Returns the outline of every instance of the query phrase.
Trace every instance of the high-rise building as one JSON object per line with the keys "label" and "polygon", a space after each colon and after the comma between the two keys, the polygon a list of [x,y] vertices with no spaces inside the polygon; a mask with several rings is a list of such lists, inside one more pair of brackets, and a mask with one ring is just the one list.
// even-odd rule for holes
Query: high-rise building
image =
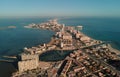
{"label": "high-rise building", "polygon": [[21,60],[23,60],[18,62],[18,66],[19,72],[24,72],[25,71],[34,69],[38,67],[39,61],[39,56],[37,55],[26,54],[22,54],[21,56]]}

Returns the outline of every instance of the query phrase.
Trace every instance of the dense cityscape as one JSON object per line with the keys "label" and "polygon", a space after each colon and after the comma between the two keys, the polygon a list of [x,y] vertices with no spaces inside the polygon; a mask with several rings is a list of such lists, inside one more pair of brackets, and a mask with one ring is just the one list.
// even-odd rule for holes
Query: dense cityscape
{"label": "dense cityscape", "polygon": [[[44,43],[46,44],[39,45],[29,48],[26,47],[24,48],[24,52],[20,54],[21,59],[22,60],[18,61],[18,71],[14,72],[12,75],[12,77],[119,77],[120,75],[120,56],[119,58],[120,52],[115,49],[112,48],[108,42],[97,40],[91,38],[87,36],[81,32],[80,31],[84,27],[80,26],[75,26],[77,27],[69,26],[65,26],[65,24],[59,24],[56,19],[53,20],[50,20],[47,22],[39,24],[33,24],[35,23],[30,24],[27,26],[24,27],[28,28],[32,28],[48,30],[54,31],[55,33],[51,39],[52,40],[48,43]],[[64,50],[72,50],[72,52],[70,54],[66,56],[66,58],[60,61],[56,61],[52,62],[48,61],[41,61],[39,57],[42,54],[47,52],[51,52],[53,50],[59,50],[63,52],[68,52]]]}

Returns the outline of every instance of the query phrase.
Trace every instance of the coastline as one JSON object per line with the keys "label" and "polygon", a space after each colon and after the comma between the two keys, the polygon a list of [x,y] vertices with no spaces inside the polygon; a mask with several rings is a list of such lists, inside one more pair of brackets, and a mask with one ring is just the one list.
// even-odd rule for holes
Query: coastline
{"label": "coastline", "polygon": [[120,51],[112,47],[111,44],[108,44],[108,48],[113,51],[119,56],[120,56]]}
{"label": "coastline", "polygon": [[[115,52],[120,58],[120,50],[116,49],[117,48],[112,47],[112,44],[108,43],[108,49],[109,49],[113,52]],[[103,42],[103,41],[95,39],[91,37],[89,37],[93,40],[94,40],[98,41]],[[88,36],[82,32],[80,31],[82,34],[88,37],[90,36]],[[105,42],[107,42],[106,40]]]}
{"label": "coastline", "polygon": [[[72,48],[74,52],[73,53],[75,54],[70,53],[64,60],[60,61],[61,62],[63,63],[66,59],[67,61],[66,65],[64,64],[65,65],[64,68],[62,66],[63,72],[61,72],[61,77],[63,73],[65,76],[72,63],[72,59],[73,61],[80,60],[74,57],[77,56],[79,58],[82,56],[79,54],[84,54],[83,61],[84,59],[85,58],[93,60],[89,62],[93,62],[92,63],[97,60],[100,61],[101,66],[106,66],[108,67],[108,69],[115,72],[114,74],[112,73],[110,74],[114,76],[116,75],[120,75],[119,70],[113,69],[117,67],[115,67],[111,66],[108,62],[111,60],[120,60],[120,57],[117,56],[120,55],[120,53],[119,51],[112,48],[111,45],[104,41],[98,40],[96,40],[86,35],[80,31],[77,30],[70,26],[64,26],[64,24],[58,24],[56,20],[49,20],[49,22],[38,24],[29,24],[27,28],[30,26],[32,28],[48,30],[51,30],[56,32],[53,39],[55,40],[50,39],[52,40],[51,41],[45,44],[32,47],[33,48],[24,48],[25,50],[21,56],[23,59],[20,61],[18,63],[19,70],[17,75],[24,75],[24,71],[25,72],[35,69],[36,70],[40,68],[47,70],[52,70],[56,68],[56,65],[60,64],[58,68],[60,69],[61,63],[59,63],[57,64],[58,61],[55,62],[55,64],[50,64],[52,65],[45,66],[45,63],[49,63],[47,62],[43,63],[41,68],[39,65],[40,65],[42,61],[39,60],[38,56],[39,54],[39,56],[45,52],[49,52],[50,50],[54,50],[58,48],[59,50],[59,47],[62,51],[63,53],[64,48],[68,50],[72,50]],[[58,70],[57,68],[55,76],[56,75]],[[31,63],[32,65],[32,67],[28,67],[30,66]],[[55,58],[53,56],[49,58]],[[33,64],[33,62],[36,62],[36,64]],[[96,70],[99,70],[97,67]],[[25,67],[22,65],[26,65]],[[41,71],[45,73],[47,72]],[[47,73],[51,73],[50,71]],[[52,76],[55,74],[51,74]],[[79,65],[79,63],[76,64]],[[81,52],[84,51],[86,52]],[[52,67],[47,67],[50,66]],[[105,69],[100,69],[103,70]],[[34,55],[34,59],[33,57]],[[103,68],[105,67],[101,67]],[[71,71],[70,69],[69,71]],[[85,55],[87,56],[84,56]],[[94,65],[93,66],[94,68]],[[26,75],[27,77],[27,74]],[[37,77],[37,74],[36,75]]]}
{"label": "coastline", "polygon": [[[41,27],[36,26],[38,27],[35,26],[37,25],[44,25],[46,23],[37,24],[34,23],[30,24],[28,26],[24,26],[24,28],[29,28],[38,29],[49,30],[55,32],[59,30],[57,30],[52,29]],[[116,48],[111,45],[113,44],[108,43],[108,45],[109,49],[110,49],[116,53],[118,55],[120,55],[120,50],[119,50]],[[79,30],[80,33],[85,36],[89,37],[90,39],[103,43],[101,42],[106,42],[108,41],[104,41],[93,38],[83,32]],[[56,23],[54,24],[58,24],[57,21],[58,19],[56,19],[52,20]],[[51,21],[51,20],[50,19],[50,21]],[[59,23],[59,25],[60,25],[60,24]],[[48,43],[49,43],[49,42],[48,41]]]}
{"label": "coastline", "polygon": [[[108,47],[110,47],[110,49],[115,51],[119,56],[120,54],[120,50],[112,45],[112,43],[108,43]],[[81,31],[80,32],[86,36],[87,36],[94,40],[103,42],[104,41],[93,38]],[[107,42],[106,40],[105,42]]]}

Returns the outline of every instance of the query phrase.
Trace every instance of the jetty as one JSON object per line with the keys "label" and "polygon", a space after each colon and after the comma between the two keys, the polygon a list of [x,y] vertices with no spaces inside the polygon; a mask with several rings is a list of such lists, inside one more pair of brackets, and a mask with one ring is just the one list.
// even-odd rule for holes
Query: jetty
{"label": "jetty", "polygon": [[15,62],[15,60],[11,60],[5,59],[0,59],[0,62],[6,62],[10,63]]}

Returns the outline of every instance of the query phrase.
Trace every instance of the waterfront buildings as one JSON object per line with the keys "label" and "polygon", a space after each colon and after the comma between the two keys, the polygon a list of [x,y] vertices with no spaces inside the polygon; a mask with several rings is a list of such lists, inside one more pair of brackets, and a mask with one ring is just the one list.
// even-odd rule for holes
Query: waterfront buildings
{"label": "waterfront buildings", "polygon": [[104,61],[98,60],[97,60],[93,57],[92,57],[88,54],[86,54],[86,52],[80,50],[76,50],[78,51],[75,51],[68,56],[67,57],[66,59],[68,60],[64,60],[64,64],[63,64],[62,68],[59,68],[63,70],[62,71],[60,74],[60,77],[119,77],[120,74],[119,71],[116,70],[111,66],[106,63],[102,62]]}
{"label": "waterfront buildings", "polygon": [[59,42],[61,48],[64,49],[70,49],[73,45],[72,46],[73,42],[72,38],[73,38],[71,34],[65,30],[65,25],[63,23],[62,28],[58,33],[57,31],[55,35],[56,37],[56,38],[60,39]]}
{"label": "waterfront buildings", "polygon": [[21,61],[18,62],[18,68],[20,72],[23,72],[29,70],[36,69],[38,67],[39,63],[39,56],[38,55],[26,54],[22,54],[21,57]]}
{"label": "waterfront buildings", "polygon": [[[22,75],[25,75],[26,77],[29,75],[33,75],[37,77],[119,77],[120,75],[120,71],[117,67],[119,66],[117,65],[111,65],[115,62],[113,61],[120,63],[120,57],[117,55],[119,54],[114,51],[116,50],[111,49],[108,44],[105,43],[98,40],[95,40],[85,35],[79,31],[74,29],[73,27],[66,26],[59,24],[58,24],[56,20],[51,20],[46,23],[44,23],[37,25],[33,25],[33,28],[39,28],[51,30],[56,31],[56,33],[53,37],[53,38],[49,44],[40,45],[35,47],[29,48],[25,48],[25,54],[22,54],[21,57],[21,61],[18,62],[19,72],[24,72],[19,74],[17,77],[22,77]],[[58,50],[56,49],[63,50],[72,50],[74,51],[67,55],[65,59],[60,61],[52,62],[43,62],[39,61],[38,55],[40,55],[43,53],[48,52],[51,50]],[[113,62],[112,64],[110,63]],[[14,75],[13,77],[15,77]]]}

